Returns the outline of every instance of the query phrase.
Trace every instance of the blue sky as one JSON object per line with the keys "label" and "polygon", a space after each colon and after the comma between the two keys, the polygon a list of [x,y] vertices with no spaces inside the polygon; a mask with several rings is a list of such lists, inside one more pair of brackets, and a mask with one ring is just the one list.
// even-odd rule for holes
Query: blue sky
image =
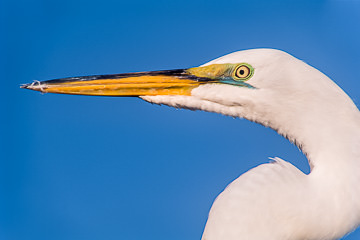
{"label": "blue sky", "polygon": [[[137,98],[92,97],[45,94],[19,89],[19,85],[33,81],[73,76],[182,68],[196,66],[227,53],[244,49],[266,47],[282,49],[314,66],[325,73],[343,88],[359,106],[360,100],[360,47],[360,3],[356,1],[185,1],[123,1],[107,0],[15,1],[5,0],[0,2],[1,44],[0,68],[2,86],[0,132],[0,239],[12,240],[41,239],[126,239],[130,240],[151,239],[195,240],[200,239],[212,201],[232,180],[252,167],[268,161],[267,157],[278,156],[291,162],[305,172],[309,172],[305,157],[293,146],[271,130],[247,121],[204,112],[194,112],[149,104]],[[360,239],[360,230],[344,239]]]}

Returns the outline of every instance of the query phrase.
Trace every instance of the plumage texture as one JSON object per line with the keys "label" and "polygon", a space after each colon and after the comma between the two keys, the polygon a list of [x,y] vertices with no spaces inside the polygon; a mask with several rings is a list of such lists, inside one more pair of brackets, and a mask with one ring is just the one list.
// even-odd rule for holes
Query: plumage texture
{"label": "plumage texture", "polygon": [[223,84],[206,84],[193,89],[190,96],[143,96],[144,100],[154,103],[195,110],[202,110],[247,119],[271,128],[297,145],[307,155],[312,172],[307,176],[287,161],[276,158],[273,163],[260,165],[242,175],[228,186],[218,197],[212,206],[203,236],[203,240],[288,240],[337,239],[356,228],[360,223],[360,113],[354,103],[333,81],[316,69],[282,51],[270,49],[255,49],[236,52],[214,60],[204,65],[227,63],[248,63],[255,69],[253,77],[248,81],[255,89]]}

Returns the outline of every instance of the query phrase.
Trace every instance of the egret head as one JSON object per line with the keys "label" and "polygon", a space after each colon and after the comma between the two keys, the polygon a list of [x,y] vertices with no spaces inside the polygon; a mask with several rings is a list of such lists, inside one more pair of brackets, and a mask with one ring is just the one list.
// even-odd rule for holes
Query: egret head
{"label": "egret head", "polygon": [[37,81],[21,86],[24,88],[43,92],[82,95],[113,96],[137,96],[151,102],[179,107],[194,109],[201,107],[191,103],[192,100],[198,103],[204,101],[205,105],[211,103],[228,106],[245,106],[241,99],[233,97],[244,97],[247,93],[252,94],[280,86],[286,87],[290,84],[284,82],[286,70],[290,60],[298,60],[281,51],[272,49],[255,49],[236,52],[219,58],[209,62],[201,66],[184,69],[118,74],[63,78],[41,82]]}

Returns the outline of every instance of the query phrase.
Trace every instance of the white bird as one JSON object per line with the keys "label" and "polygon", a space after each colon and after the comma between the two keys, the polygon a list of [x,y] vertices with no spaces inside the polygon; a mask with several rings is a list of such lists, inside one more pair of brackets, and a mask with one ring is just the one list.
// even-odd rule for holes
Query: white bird
{"label": "white bird", "polygon": [[236,52],[211,61],[199,67],[175,70],[68,78],[27,84],[21,87],[38,91],[71,94],[125,96],[139,96],[149,102],[168,105],[178,108],[197,109],[247,119],[271,128],[298,146],[307,156],[311,169],[310,174],[306,175],[290,163],[277,157],[270,163],[261,165],[246,172],[230,184],[217,198],[212,206],[202,238],[204,240],[321,240],[338,239],[355,229],[360,223],[360,113],[354,103],[332,80],[316,69],[282,51],[271,49],[255,49]]}

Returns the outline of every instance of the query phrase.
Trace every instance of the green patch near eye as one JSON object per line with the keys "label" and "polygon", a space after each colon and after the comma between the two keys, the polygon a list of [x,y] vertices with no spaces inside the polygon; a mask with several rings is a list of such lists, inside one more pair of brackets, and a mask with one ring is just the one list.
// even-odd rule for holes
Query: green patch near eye
{"label": "green patch near eye", "polygon": [[227,79],[231,78],[238,81],[245,81],[252,77],[254,70],[251,65],[250,65],[246,63],[242,63],[238,64],[214,64],[200,67],[190,68],[186,70],[186,72],[197,77],[213,79],[217,79],[218,80],[223,79]]}
{"label": "green patch near eye", "polygon": [[191,68],[187,69],[187,73],[199,77],[214,79],[230,77],[233,70],[236,65],[234,64],[213,64],[211,65],[206,66]]}

